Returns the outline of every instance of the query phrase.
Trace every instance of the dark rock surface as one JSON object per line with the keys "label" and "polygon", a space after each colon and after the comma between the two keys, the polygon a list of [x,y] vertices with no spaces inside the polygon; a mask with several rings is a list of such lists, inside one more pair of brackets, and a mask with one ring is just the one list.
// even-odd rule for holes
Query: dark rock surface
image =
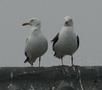
{"label": "dark rock surface", "polygon": [[55,66],[51,67],[39,67],[41,68],[35,67],[1,67],[0,70],[0,90],[102,90],[102,66],[77,66],[73,67],[65,66]]}

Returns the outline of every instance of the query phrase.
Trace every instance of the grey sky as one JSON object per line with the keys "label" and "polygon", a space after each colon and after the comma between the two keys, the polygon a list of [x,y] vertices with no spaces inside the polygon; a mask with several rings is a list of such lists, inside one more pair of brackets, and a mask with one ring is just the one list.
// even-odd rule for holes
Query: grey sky
{"label": "grey sky", "polygon": [[[23,63],[25,59],[24,52],[24,48],[26,36],[28,35],[29,30],[26,30],[29,28],[25,28],[21,26],[22,23],[30,19],[30,18],[37,17],[41,19],[42,23],[42,29],[43,33],[47,38],[49,42],[49,49],[45,55],[42,58],[41,66],[48,66],[57,65],[61,64],[60,60],[56,59],[58,58],[53,57],[53,52],[51,46],[50,40],[54,37],[61,28],[63,24],[64,20],[63,17],[67,15],[72,16],[74,21],[74,29],[77,34],[79,34],[80,40],[80,47],[79,49],[74,56],[74,63],[80,65],[102,65],[102,17],[102,1],[100,0],[0,0],[0,66],[30,66],[29,64],[25,64]],[[64,58],[64,64],[69,65],[70,65],[70,57],[68,56]],[[34,66],[38,66],[38,61],[34,64]]]}

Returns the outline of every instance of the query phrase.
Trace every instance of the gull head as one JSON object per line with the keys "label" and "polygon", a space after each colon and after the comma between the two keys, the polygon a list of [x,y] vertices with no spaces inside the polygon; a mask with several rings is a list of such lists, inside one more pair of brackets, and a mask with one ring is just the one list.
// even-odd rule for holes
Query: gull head
{"label": "gull head", "polygon": [[64,19],[65,20],[64,25],[67,26],[73,26],[73,21],[71,17],[69,16],[65,16]]}
{"label": "gull head", "polygon": [[32,26],[36,26],[36,27],[41,25],[41,21],[39,19],[35,18],[33,19],[32,19],[28,22],[22,24],[22,26],[28,26],[26,25]]}

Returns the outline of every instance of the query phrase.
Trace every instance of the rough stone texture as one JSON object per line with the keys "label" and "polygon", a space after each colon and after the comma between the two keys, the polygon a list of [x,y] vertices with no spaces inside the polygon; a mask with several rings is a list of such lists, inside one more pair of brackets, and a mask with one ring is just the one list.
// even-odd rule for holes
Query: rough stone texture
{"label": "rough stone texture", "polygon": [[66,66],[55,66],[51,67],[39,67],[41,68],[35,67],[1,67],[0,70],[0,90],[102,90],[102,66],[76,66],[72,67]]}

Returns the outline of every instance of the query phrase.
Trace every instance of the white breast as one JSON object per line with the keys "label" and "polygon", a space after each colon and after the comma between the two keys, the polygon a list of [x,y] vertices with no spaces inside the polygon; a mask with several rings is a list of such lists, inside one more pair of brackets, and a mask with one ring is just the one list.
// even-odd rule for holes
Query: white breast
{"label": "white breast", "polygon": [[27,53],[28,57],[32,60],[33,58],[33,60],[41,56],[47,51],[48,45],[46,38],[41,34],[43,33],[40,33],[36,35],[31,34],[28,38],[27,42],[26,43],[25,51],[27,51]]}
{"label": "white breast", "polygon": [[57,41],[54,47],[55,51],[55,52],[61,56],[67,55],[71,55],[76,51],[77,47],[77,42],[76,35],[73,31],[73,28],[71,27],[67,28],[69,27],[63,27],[59,35],[58,43]]}

